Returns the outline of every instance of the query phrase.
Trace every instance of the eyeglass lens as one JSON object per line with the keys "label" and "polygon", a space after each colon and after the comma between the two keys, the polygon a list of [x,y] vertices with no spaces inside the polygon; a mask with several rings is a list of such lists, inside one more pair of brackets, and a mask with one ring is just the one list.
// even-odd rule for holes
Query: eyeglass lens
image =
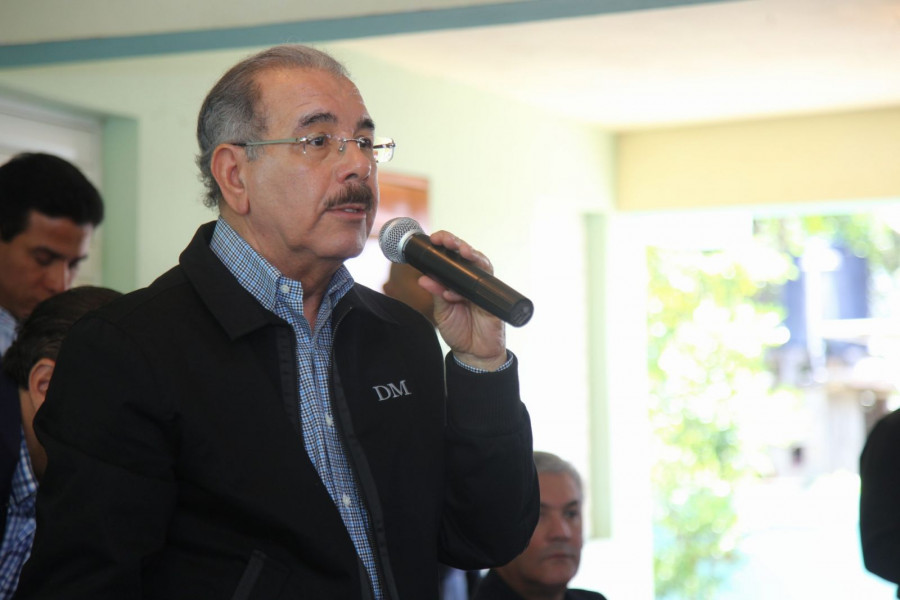
{"label": "eyeglass lens", "polygon": [[394,145],[393,141],[388,138],[377,138],[373,139],[362,136],[358,138],[344,138],[328,134],[308,137],[303,144],[305,153],[315,155],[322,159],[336,149],[341,153],[345,151],[347,143],[355,143],[362,152],[378,163],[387,162],[392,158]]}

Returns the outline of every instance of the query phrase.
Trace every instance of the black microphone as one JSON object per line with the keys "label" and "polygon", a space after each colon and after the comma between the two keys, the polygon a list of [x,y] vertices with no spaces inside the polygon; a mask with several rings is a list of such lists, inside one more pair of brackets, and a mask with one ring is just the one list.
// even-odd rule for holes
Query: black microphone
{"label": "black microphone", "polygon": [[456,252],[434,245],[415,220],[408,217],[397,217],[386,222],[379,233],[379,244],[383,253],[393,263],[408,263],[492,314],[517,327],[527,324],[533,313],[533,303],[528,299]]}

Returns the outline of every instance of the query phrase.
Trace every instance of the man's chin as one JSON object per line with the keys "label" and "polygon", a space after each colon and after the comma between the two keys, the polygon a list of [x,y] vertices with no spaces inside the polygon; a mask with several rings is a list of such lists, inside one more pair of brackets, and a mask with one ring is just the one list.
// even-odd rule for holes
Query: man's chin
{"label": "man's chin", "polygon": [[543,567],[544,575],[543,580],[549,584],[557,584],[561,583],[566,584],[574,577],[578,569],[578,563],[574,558],[554,557],[545,560]]}

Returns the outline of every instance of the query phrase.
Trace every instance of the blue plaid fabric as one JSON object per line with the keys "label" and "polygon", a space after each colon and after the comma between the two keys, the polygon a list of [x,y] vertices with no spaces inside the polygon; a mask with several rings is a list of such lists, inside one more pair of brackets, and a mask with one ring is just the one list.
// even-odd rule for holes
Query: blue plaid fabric
{"label": "blue plaid fabric", "polygon": [[334,276],[321,305],[312,330],[303,312],[303,292],[301,283],[287,278],[261,256],[223,220],[219,218],[209,247],[248,292],[263,306],[289,323],[295,333],[300,415],[306,451],[340,514],[373,585],[376,600],[383,597],[369,536],[369,517],[363,504],[336,427],[331,403],[329,381],[331,348],[333,343],[332,312],[337,303],[352,287],[354,281],[343,265]]}
{"label": "blue plaid fabric", "polygon": [[14,317],[5,309],[0,306],[0,354],[5,353],[14,340],[16,333],[17,323]]}
{"label": "blue plaid fabric", "polygon": [[6,529],[0,548],[0,600],[6,600],[11,598],[16,588],[22,567],[30,555],[35,529],[35,498],[37,490],[37,483],[33,474],[27,449],[23,435],[20,447],[19,461],[12,479],[12,487],[6,519]]}

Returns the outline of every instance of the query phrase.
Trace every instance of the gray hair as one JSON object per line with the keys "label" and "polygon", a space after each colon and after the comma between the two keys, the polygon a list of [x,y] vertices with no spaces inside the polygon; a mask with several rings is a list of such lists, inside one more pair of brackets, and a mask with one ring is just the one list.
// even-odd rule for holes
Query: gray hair
{"label": "gray hair", "polygon": [[[206,188],[204,205],[214,209],[222,198],[221,191],[211,172],[211,160],[214,150],[221,144],[258,139],[266,129],[266,115],[258,113],[256,107],[262,93],[256,78],[259,73],[268,69],[287,68],[297,68],[321,70],[349,80],[349,74],[342,64],[325,52],[307,46],[292,44],[272,47],[247,58],[235,65],[222,76],[205,98],[198,117],[197,136],[200,151],[196,159],[200,172],[200,177]],[[247,155],[250,160],[256,159],[256,147],[246,147]]]}
{"label": "gray hair", "polygon": [[534,451],[533,458],[536,470],[539,475],[543,473],[562,474],[567,474],[572,478],[578,489],[579,493],[583,495],[583,488],[581,478],[579,474],[572,464],[564,460],[558,456],[548,452]]}

